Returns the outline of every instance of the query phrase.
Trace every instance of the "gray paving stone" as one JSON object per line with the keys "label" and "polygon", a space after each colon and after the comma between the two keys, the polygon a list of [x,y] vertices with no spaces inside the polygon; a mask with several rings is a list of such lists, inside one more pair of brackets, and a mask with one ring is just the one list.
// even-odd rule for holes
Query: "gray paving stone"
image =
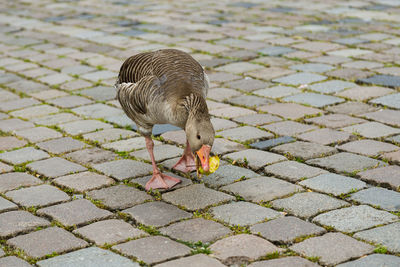
{"label": "gray paving stone", "polygon": [[389,152],[393,151],[398,150],[400,149],[399,147],[388,143],[365,139],[363,140],[359,140],[347,143],[339,146],[338,149],[346,151],[364,155],[369,156],[377,156],[385,152]]}
{"label": "gray paving stone", "polygon": [[[181,156],[184,150],[175,146],[166,144],[161,144],[163,145],[154,146],[154,152],[155,160],[157,161],[161,161],[179,156]],[[136,158],[139,158],[151,161],[149,153],[147,149],[143,149],[130,153],[130,155]]]}
{"label": "gray paving stone", "polygon": [[120,252],[129,256],[134,257],[148,264],[152,264],[161,262],[170,259],[183,256],[190,254],[190,248],[184,245],[171,240],[165,237],[159,236],[153,236],[130,241],[119,245],[113,246],[113,250],[114,249]]}
{"label": "gray paving stone", "polygon": [[298,85],[307,84],[324,80],[328,77],[322,75],[304,72],[300,73],[293,74],[279,78],[274,79],[272,80],[273,82],[286,84],[293,85]]}
{"label": "gray paving stone", "polygon": [[226,185],[232,183],[236,180],[243,178],[251,178],[259,176],[260,175],[248,169],[236,166],[230,165],[219,166],[219,170],[209,175],[204,177],[203,180],[206,184],[211,186],[214,187],[218,187],[224,185]]}
{"label": "gray paving stone", "polygon": [[[194,243],[198,242],[207,243],[214,241],[217,239],[227,235],[232,232],[226,227],[220,224],[210,220],[206,220],[202,218],[196,218],[194,219],[186,220],[181,222],[175,223],[166,227],[161,228],[160,231],[162,234],[167,235],[175,239]],[[203,231],[203,229],[207,229],[207,231]]]}
{"label": "gray paving stone", "polygon": [[230,88],[238,89],[244,91],[250,92],[258,89],[265,88],[268,84],[259,80],[250,78],[251,77],[246,77],[242,80],[239,80],[231,82],[228,82],[226,85]]}
{"label": "gray paving stone", "polygon": [[54,220],[56,220],[66,226],[79,226],[90,222],[108,218],[114,214],[106,210],[97,208],[96,206],[89,201],[85,199],[78,199],[71,202],[64,203],[40,209],[37,212],[38,215],[43,215],[51,217]]}
{"label": "gray paving stone", "polygon": [[99,201],[107,207],[114,210],[119,209],[119,210],[128,208],[138,204],[140,204],[146,201],[152,200],[152,197],[145,192],[144,192],[132,187],[124,185],[117,185],[111,187],[90,191],[86,195],[91,198]]}
{"label": "gray paving stone", "polygon": [[237,162],[241,162],[245,163],[251,168],[255,170],[256,170],[266,165],[271,164],[278,162],[288,160],[284,157],[270,152],[262,151],[254,149],[248,149],[242,151],[231,153],[224,156],[222,157],[225,159],[227,158],[233,160]]}
{"label": "gray paving stone", "polygon": [[383,162],[363,156],[345,152],[343,152],[334,155],[322,158],[313,159],[306,161],[307,164],[316,165],[328,169],[332,169],[337,172],[344,173],[350,173],[357,172],[368,169],[381,166],[386,166],[387,164]]}
{"label": "gray paving stone", "polygon": [[290,66],[290,69],[292,69],[307,72],[312,72],[321,73],[334,69],[334,67],[330,65],[326,64],[314,63],[308,63],[306,64],[301,64]]}
{"label": "gray paving stone", "polygon": [[7,84],[7,86],[13,89],[14,89],[18,92],[28,93],[32,92],[36,92],[46,90],[50,88],[40,83],[27,80],[22,80],[11,83]]}
{"label": "gray paving stone", "polygon": [[18,206],[12,202],[4,198],[0,197],[0,212],[11,211],[9,210],[14,210],[18,209]]}
{"label": "gray paving stone", "polygon": [[222,221],[229,224],[242,226],[247,225],[251,225],[265,220],[269,220],[277,218],[283,216],[282,214],[271,209],[260,206],[252,203],[246,202],[234,202],[227,204],[211,208],[211,213],[215,219]]}
{"label": "gray paving stone", "polygon": [[217,133],[227,139],[236,140],[240,142],[244,142],[255,139],[265,138],[269,138],[273,136],[270,132],[263,131],[257,128],[249,126],[242,126],[244,127],[240,127],[226,130]]}
{"label": "gray paving stone", "polygon": [[304,120],[307,122],[316,123],[314,124],[320,125],[331,128],[336,128],[343,127],[358,123],[365,122],[365,120],[357,118],[342,114],[328,114],[330,115],[325,115]]}
{"label": "gray paving stone", "polygon": [[0,235],[2,239],[7,237],[16,235],[20,233],[31,231],[37,228],[37,227],[41,227],[51,225],[48,221],[42,218],[35,216],[28,212],[19,210],[20,211],[11,211],[4,213],[0,213]]}
{"label": "gray paving stone", "polygon": [[125,159],[123,160],[119,160],[102,163],[93,165],[93,168],[99,171],[120,181],[126,179],[145,175],[149,174],[152,170],[151,165],[142,162]]}
{"label": "gray paving stone", "polygon": [[16,189],[20,187],[28,186],[37,185],[42,183],[42,181],[29,174],[20,172],[10,172],[12,173],[0,174],[0,192],[3,193],[7,192],[7,191]]}
{"label": "gray paving stone", "polygon": [[356,233],[354,237],[371,242],[385,246],[390,252],[395,253],[399,253],[400,249],[399,241],[400,237],[399,233],[400,223],[398,222],[392,224]]}
{"label": "gray paving stone", "polygon": [[320,113],[323,112],[319,109],[308,107],[294,103],[279,103],[275,104],[271,104],[263,107],[258,108],[262,111],[270,113],[276,115],[278,115],[285,118],[294,120],[299,119],[307,115],[315,115]]}
{"label": "gray paving stone", "polygon": [[59,157],[54,157],[52,158],[34,162],[25,166],[30,169],[46,177],[53,178],[77,172],[86,171],[87,168]]}
{"label": "gray paving stone", "polygon": [[358,206],[353,206],[328,212],[317,216],[312,221],[323,225],[330,226],[336,229],[336,230],[349,233],[366,229],[371,228],[371,227],[396,221],[397,220],[396,216],[384,211],[377,210],[369,206],[365,205]]}
{"label": "gray paving stone", "polygon": [[130,239],[147,236],[149,235],[147,233],[134,227],[128,223],[127,223],[122,220],[112,219],[93,223],[89,225],[79,228],[73,231],[73,233],[78,234],[89,240],[97,245],[102,246],[109,244],[119,243],[125,240]]}
{"label": "gray paving stone", "polygon": [[274,175],[274,176],[285,179],[290,181],[295,182],[302,179],[307,178],[313,177],[322,174],[327,173],[327,171],[301,163],[294,161],[283,161],[285,162],[276,163],[264,168],[265,173]]}
{"label": "gray paving stone", "polygon": [[15,137],[11,136],[3,136],[5,137],[0,137],[0,150],[10,150],[16,148],[25,146],[28,143],[24,140],[21,140]]}
{"label": "gray paving stone", "polygon": [[318,128],[316,127],[311,125],[303,124],[298,122],[292,121],[281,121],[283,122],[278,122],[270,124],[264,126],[262,127],[278,135],[292,136],[296,136],[298,134],[316,129]]}
{"label": "gray paving stone", "polygon": [[2,153],[0,155],[0,159],[8,163],[16,165],[24,163],[30,161],[45,159],[49,157],[49,156],[46,152],[39,150],[36,149],[32,147],[25,147],[27,148],[22,148],[20,149]]}
{"label": "gray paving stone", "polygon": [[323,93],[332,93],[341,91],[347,88],[350,88],[358,86],[354,83],[341,81],[339,80],[331,80],[333,81],[329,81],[321,83],[311,85],[310,88],[311,90]]}
{"label": "gray paving stone", "polygon": [[326,110],[334,113],[347,114],[355,115],[362,114],[368,112],[372,112],[377,110],[377,108],[367,104],[359,102],[346,102],[344,103],[332,106],[326,107]]}
{"label": "gray paving stone", "polygon": [[254,94],[266,97],[275,98],[279,98],[302,92],[300,90],[296,89],[293,87],[286,86],[282,86],[278,85],[280,86],[275,86],[268,88],[264,89],[260,89],[256,91],[253,92]]}
{"label": "gray paving stone", "polygon": [[50,129],[46,127],[36,127],[34,128],[26,129],[15,131],[15,135],[22,137],[26,139],[30,142],[32,143],[41,142],[49,139],[58,138],[62,137],[62,134],[52,129]]}
{"label": "gray paving stone", "polygon": [[373,187],[355,193],[350,196],[350,199],[359,202],[363,204],[367,204],[379,207],[385,210],[392,211],[400,211],[400,193],[390,190],[382,188],[377,187]]}
{"label": "gray paving stone", "polygon": [[264,55],[273,56],[280,56],[289,53],[293,52],[296,50],[287,47],[275,46],[270,46],[272,47],[268,47],[258,50],[258,52]]}
{"label": "gray paving stone", "polygon": [[255,202],[266,202],[276,198],[282,197],[303,190],[301,187],[272,177],[257,177],[248,180],[242,181],[229,185],[222,187],[221,189],[228,192],[242,196],[245,200]]}
{"label": "gray paving stone", "polygon": [[55,139],[39,143],[37,143],[37,146],[42,149],[48,152],[55,154],[59,154],[69,152],[87,147],[88,145],[78,140],[74,139],[70,137],[63,137],[61,138]]}
{"label": "gray paving stone", "polygon": [[235,118],[234,120],[240,123],[243,123],[248,124],[254,126],[258,126],[272,122],[281,121],[281,120],[279,117],[268,114],[255,114],[251,115],[245,116]]}
{"label": "gray paving stone", "polygon": [[65,123],[79,120],[80,118],[70,113],[59,113],[57,114],[40,117],[38,117],[31,119],[31,121],[38,125],[52,126]]}
{"label": "gray paving stone", "polygon": [[0,162],[0,174],[10,172],[13,170],[15,169],[11,166],[7,164]]}
{"label": "gray paving stone", "polygon": [[95,147],[91,148],[77,151],[66,154],[65,156],[70,159],[84,165],[91,165],[105,162],[115,160],[117,157],[117,155],[110,151],[105,150]]}
{"label": "gray paving stone", "polygon": [[0,266],[5,266],[22,267],[28,267],[32,266],[27,262],[21,259],[16,257],[17,256],[8,256],[6,257],[0,258]]}
{"label": "gray paving stone", "polygon": [[[134,137],[136,138],[131,138],[124,140],[116,141],[102,145],[103,147],[108,149],[112,149],[119,152],[124,151],[129,151],[141,149],[146,147],[145,141],[144,137]],[[162,143],[156,140],[153,140],[155,146],[162,144]],[[165,135],[161,136],[165,139],[166,139]],[[169,132],[167,133],[171,133],[173,132]]]}
{"label": "gray paving stone", "polygon": [[116,95],[116,89],[113,87],[97,86],[97,87],[86,89],[79,91],[79,93],[83,95],[88,96],[93,99],[99,101],[103,101],[115,99]]}
{"label": "gray paving stone", "polygon": [[288,136],[283,136],[281,137],[280,137],[268,140],[258,142],[250,144],[251,147],[258,149],[266,150],[272,147],[283,144],[293,142],[296,140],[292,137]]}
{"label": "gray paving stone", "polygon": [[222,154],[226,154],[226,153],[238,151],[246,149],[246,148],[244,145],[231,141],[221,138],[215,138],[211,152],[212,153],[218,155]]}
{"label": "gray paving stone", "polygon": [[342,98],[331,96],[321,94],[311,93],[302,93],[283,98],[283,101],[288,102],[292,102],[309,105],[315,107],[323,107],[329,105],[345,102],[346,101]]}
{"label": "gray paving stone", "polygon": [[247,106],[245,107],[255,108],[263,105],[267,105],[272,103],[276,103],[276,101],[271,99],[263,98],[265,97],[260,97],[252,95],[238,95],[240,96],[236,96],[229,99],[228,102],[236,105]]}
{"label": "gray paving stone", "polygon": [[89,104],[93,102],[93,101],[84,97],[79,96],[75,95],[67,95],[69,96],[65,96],[49,100],[46,101],[61,108],[72,108],[83,105]]}
{"label": "gray paving stone", "polygon": [[132,131],[126,130],[125,129],[111,128],[112,129],[107,129],[98,131],[91,133],[84,134],[83,137],[85,139],[93,142],[104,143],[108,142],[122,139],[130,137],[137,136],[138,134]]}
{"label": "gray paving stone", "polygon": [[272,148],[272,151],[283,154],[288,154],[292,156],[297,158],[301,158],[307,160],[311,158],[321,157],[334,154],[337,150],[331,147],[313,143],[298,141],[295,142],[281,145]]}
{"label": "gray paving stone", "polygon": [[149,225],[157,227],[163,226],[179,220],[191,218],[192,216],[191,214],[176,207],[172,205],[159,201],[151,202],[144,203],[122,211],[124,213],[128,214],[133,219],[138,222],[142,224]]}
{"label": "gray paving stone", "polygon": [[364,114],[363,117],[364,116],[369,119],[370,119],[384,123],[397,127],[399,127],[400,125],[400,111],[393,110],[387,109],[382,109],[380,110],[375,112],[369,113]]}
{"label": "gray paving stone", "polygon": [[[169,189],[156,189],[160,192],[165,192],[170,191],[187,186],[193,184],[191,179],[188,179],[175,174],[170,172],[163,172],[164,174],[180,179],[181,181],[180,183]],[[152,175],[148,175],[143,177],[132,179],[131,182],[138,184],[144,188],[145,188],[146,183],[152,178]],[[162,163],[164,166],[171,169],[176,163],[179,159],[178,158],[174,158],[163,162]]]}
{"label": "gray paving stone", "polygon": [[250,229],[253,234],[259,234],[263,237],[270,241],[275,242],[281,244],[290,244],[294,242],[297,238],[310,235],[319,235],[324,233],[327,231],[323,228],[308,222],[302,220],[295,217],[290,216],[288,217],[284,217],[258,224],[252,226]]}
{"label": "gray paving stone", "polygon": [[56,113],[60,110],[58,108],[47,105],[36,105],[38,106],[29,107],[9,113],[11,115],[15,117],[20,117],[26,119],[32,119],[32,118],[44,116],[52,113]]}
{"label": "gray paving stone", "polygon": [[229,120],[227,120],[219,118],[212,118],[211,121],[215,130],[216,131],[223,130],[236,127],[237,125],[236,123]]}
{"label": "gray paving stone", "polygon": [[46,206],[70,200],[70,197],[64,192],[60,190],[55,187],[45,184],[44,185],[40,185],[32,187],[19,189],[17,190],[7,192],[5,195],[16,203],[22,206],[28,207],[39,206]]}
{"label": "gray paving stone", "polygon": [[400,129],[391,127],[377,122],[367,122],[365,123],[349,126],[341,129],[344,131],[353,133],[354,132],[355,132],[366,138],[378,138],[400,133]]}
{"label": "gray paving stone", "polygon": [[358,87],[354,87],[350,89],[340,92],[336,95],[343,97],[349,98],[356,101],[362,101],[378,97],[389,94],[393,92],[393,90],[388,88],[375,86],[360,86]]}
{"label": "gray paving stone", "polygon": [[95,247],[88,247],[90,248],[81,249],[77,251],[58,256],[48,259],[42,260],[37,262],[37,265],[41,267],[73,267],[77,266],[86,267],[98,266],[119,267],[139,267],[139,264],[129,259],[107,250]]}
{"label": "gray paving stone", "polygon": [[400,166],[393,165],[385,167],[377,168],[361,172],[358,173],[358,175],[361,179],[370,183],[389,188],[396,190],[400,187]]}
{"label": "gray paving stone", "polygon": [[400,265],[400,258],[392,255],[378,254],[373,254],[365,257],[361,257],[359,260],[350,261],[336,266],[341,267],[359,267],[378,266],[395,267],[399,265]]}
{"label": "gray paving stone", "polygon": [[35,105],[40,104],[40,102],[32,98],[20,98],[22,99],[8,101],[6,102],[2,102],[2,104],[0,108],[1,111],[6,112],[14,110],[20,109],[31,106]]}
{"label": "gray paving stone", "polygon": [[103,118],[115,115],[119,115],[124,113],[121,109],[116,108],[100,103],[95,103],[97,104],[93,104],[79,107],[72,109],[73,112],[79,114],[80,116],[92,118]]}
{"label": "gray paving stone", "polygon": [[159,267],[184,267],[188,266],[195,267],[201,267],[205,266],[212,267],[222,267],[226,266],[224,265],[217,260],[213,258],[207,256],[203,254],[197,254],[192,256],[179,259],[170,261],[156,265],[154,266]]}
{"label": "gray paving stone", "polygon": [[327,145],[335,143],[339,143],[339,144],[344,142],[355,138],[356,137],[346,132],[338,131],[327,128],[321,128],[323,129],[319,129],[309,132],[308,132],[298,135],[298,138],[307,141],[317,143],[323,145]]}
{"label": "gray paving stone", "polygon": [[386,75],[375,75],[373,76],[368,78],[362,79],[359,80],[359,82],[370,84],[374,84],[384,86],[395,88],[396,88],[400,86],[400,79],[398,76]]}
{"label": "gray paving stone", "polygon": [[313,192],[305,192],[296,194],[288,198],[275,200],[272,203],[273,207],[284,210],[296,216],[304,218],[308,218],[324,211],[331,210],[350,205],[347,202],[330,197],[326,195]]}
{"label": "gray paving stone", "polygon": [[91,172],[85,171],[87,172],[80,172],[80,173],[63,176],[54,179],[54,183],[62,187],[65,187],[81,193],[85,191],[96,189],[110,185],[114,184],[114,180],[106,176]]}
{"label": "gray paving stone", "polygon": [[369,253],[373,251],[373,246],[364,243],[356,240],[350,237],[340,233],[328,233],[323,236],[310,238],[300,243],[294,245],[290,247],[290,249],[305,256],[310,257],[319,257],[319,262],[325,265],[335,265],[354,258],[359,257],[365,254]]}
{"label": "gray paving stone", "polygon": [[257,259],[264,255],[279,251],[279,248],[274,245],[268,241],[259,237],[253,235],[245,234],[240,234],[225,238],[216,242],[209,247],[212,252],[212,256],[213,256],[220,260],[225,264],[229,265],[238,264],[245,264],[249,262]]}
{"label": "gray paving stone", "polygon": [[89,244],[85,241],[77,238],[72,234],[65,230],[61,228],[55,227],[51,227],[42,230],[30,233],[25,235],[21,235],[13,238],[7,241],[7,244],[11,245],[23,250],[28,256],[36,258],[40,258],[53,253],[60,253],[79,248],[85,247]]}
{"label": "gray paving stone", "polygon": [[95,131],[103,129],[112,128],[113,126],[109,124],[100,121],[94,120],[78,120],[80,121],[75,121],[59,124],[58,126],[67,133],[71,135],[77,135]]}
{"label": "gray paving stone", "polygon": [[363,182],[356,179],[331,173],[326,173],[317,176],[300,182],[299,184],[307,187],[313,190],[338,196],[342,194],[347,194],[355,190],[359,190],[365,188],[367,185]]}
{"label": "gray paving stone", "polygon": [[189,210],[203,209],[211,205],[217,204],[222,202],[226,202],[235,199],[230,195],[206,188],[203,184],[195,184],[182,188],[178,189],[172,192],[165,193],[161,196],[164,200],[173,204],[182,206]]}
{"label": "gray paving stone", "polygon": [[298,256],[288,256],[290,257],[286,257],[275,259],[263,261],[255,262],[249,265],[249,267],[284,267],[288,266],[307,267],[315,267],[320,266],[315,263],[309,261],[305,259]]}

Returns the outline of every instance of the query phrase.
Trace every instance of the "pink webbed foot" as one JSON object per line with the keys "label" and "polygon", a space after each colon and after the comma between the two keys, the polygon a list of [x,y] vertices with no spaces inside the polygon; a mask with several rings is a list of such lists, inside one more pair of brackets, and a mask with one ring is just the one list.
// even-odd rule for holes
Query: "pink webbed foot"
{"label": "pink webbed foot", "polygon": [[173,169],[186,173],[191,172],[196,170],[196,164],[193,155],[187,156],[188,155],[183,155],[180,159],[173,167]]}
{"label": "pink webbed foot", "polygon": [[145,188],[146,190],[155,189],[160,189],[158,188],[166,189],[171,188],[177,184],[182,182],[181,181],[181,180],[177,178],[166,175],[159,172],[154,172],[152,178],[146,183]]}

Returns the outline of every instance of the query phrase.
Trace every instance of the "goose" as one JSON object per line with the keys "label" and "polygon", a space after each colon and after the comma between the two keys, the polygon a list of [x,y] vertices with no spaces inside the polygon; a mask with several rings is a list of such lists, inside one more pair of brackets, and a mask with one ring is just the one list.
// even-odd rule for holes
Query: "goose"
{"label": "goose", "polygon": [[214,139],[215,132],[211,122],[206,101],[206,97],[209,86],[208,78],[202,66],[192,57],[187,53],[174,49],[162,49],[156,51],[139,53],[126,59],[122,65],[115,86],[117,90],[117,98],[127,116],[136,123],[139,132],[144,136],[147,149],[152,162],[153,172],[152,178],[145,185],[146,190],[161,188],[169,189],[182,181],[180,179],[163,174],[156,165],[153,150],[154,144],[151,137],[152,129],[155,124],[172,124],[185,130],[186,136],[186,146],[182,156],[172,168],[186,173],[196,170],[201,166],[205,172],[209,170],[209,158]]}

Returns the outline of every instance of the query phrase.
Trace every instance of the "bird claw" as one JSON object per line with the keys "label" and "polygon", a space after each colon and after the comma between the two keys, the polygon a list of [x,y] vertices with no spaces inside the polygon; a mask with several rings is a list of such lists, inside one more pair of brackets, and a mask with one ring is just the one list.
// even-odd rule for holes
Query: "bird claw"
{"label": "bird claw", "polygon": [[153,173],[153,175],[151,179],[146,183],[145,188],[147,191],[151,189],[167,189],[171,188],[177,184],[182,182],[181,181],[181,180],[177,178],[173,177],[160,173]]}
{"label": "bird claw", "polygon": [[172,168],[175,170],[177,170],[186,173],[191,172],[196,170],[196,164],[193,155],[188,156],[184,154],[180,159]]}

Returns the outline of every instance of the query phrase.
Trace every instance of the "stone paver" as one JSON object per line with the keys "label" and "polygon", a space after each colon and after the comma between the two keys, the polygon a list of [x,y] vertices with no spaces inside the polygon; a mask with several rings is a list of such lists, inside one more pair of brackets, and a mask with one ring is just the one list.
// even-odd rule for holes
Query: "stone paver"
{"label": "stone paver", "polygon": [[28,267],[32,266],[27,262],[21,259],[16,257],[17,256],[8,256],[6,257],[0,258],[0,265],[5,266],[23,267]]}
{"label": "stone paver", "polygon": [[[394,248],[398,243],[397,228],[388,226],[399,220],[388,220],[386,216],[396,216],[399,210],[400,169],[400,73],[399,2],[392,0],[360,1],[355,0],[321,1],[185,1],[133,1],[102,1],[101,7],[93,1],[38,1],[2,1],[0,8],[0,215],[21,211],[30,212],[34,217],[20,219],[27,225],[37,217],[53,221],[52,226],[62,225],[67,232],[90,243],[91,248],[67,247],[59,252],[36,259],[28,258],[6,242],[16,235],[41,232],[46,225],[18,231],[4,238],[0,252],[0,265],[15,266],[28,262],[38,266],[205,266],[309,266],[342,264],[351,266],[394,265],[400,257]],[[201,64],[208,76],[207,105],[216,134],[211,153],[221,159],[219,170],[197,178],[195,172],[179,175],[169,172],[179,159],[186,142],[185,130],[170,124],[156,124],[153,129],[157,165],[163,173],[177,177],[183,181],[172,188],[146,192],[144,187],[151,177],[152,169],[144,138],[137,130],[137,126],[123,111],[114,86],[122,63],[133,54],[172,47],[187,52]],[[364,237],[352,245],[339,239],[309,245],[316,252],[290,256],[288,245],[306,243],[323,233],[306,233],[315,218],[330,215],[322,224],[331,234],[371,231],[364,243],[388,246],[389,254],[370,254],[373,250],[361,251]],[[159,230],[187,225],[195,240],[232,240],[232,254],[219,258],[202,253],[216,253],[206,243],[188,244],[183,251],[173,247],[182,244],[158,238]],[[274,251],[263,251],[263,244],[252,250],[259,240],[241,252],[241,238],[234,238],[239,233],[246,233],[257,224],[266,232],[271,229],[278,237],[270,242],[281,245],[279,258]],[[233,237],[213,235],[220,227],[234,232]],[[128,234],[136,226],[148,234],[145,238]],[[125,252],[113,250],[112,245],[136,244]],[[41,238],[38,248],[51,247],[52,239]],[[201,229],[188,224],[200,221]],[[134,242],[145,240],[149,246]],[[52,254],[54,250],[48,249],[41,252]],[[87,229],[83,236],[76,232]],[[286,206],[276,207],[282,201]],[[281,217],[287,213],[294,217]]]}
{"label": "stone paver", "polygon": [[148,264],[152,264],[164,261],[173,258],[184,256],[190,254],[190,248],[184,245],[171,240],[165,237],[159,236],[151,236],[153,237],[148,237],[130,241],[119,245],[113,246],[113,250],[114,249],[122,253],[136,258]]}
{"label": "stone paver", "polygon": [[0,214],[0,234],[1,238],[5,238],[11,236],[21,233],[31,231],[37,228],[37,227],[41,227],[50,225],[50,222],[42,218],[35,216],[30,213],[26,211],[22,211],[11,211]]}
{"label": "stone paver", "polygon": [[107,250],[102,249],[95,247],[91,247],[83,249],[66,254],[43,260],[37,262],[37,265],[41,267],[63,267],[86,266],[98,266],[121,267],[139,267],[139,264],[117,254]]}
{"label": "stone paver", "polygon": [[294,245],[290,247],[290,249],[305,256],[310,257],[319,257],[319,262],[325,265],[334,265],[348,260],[354,258],[359,257],[365,254],[369,253],[373,251],[373,246],[363,243],[343,234],[339,233],[328,233],[323,236],[310,238],[300,243]]}
{"label": "stone paver", "polygon": [[135,220],[135,221],[145,225],[149,225],[158,227],[166,225],[179,220],[191,218],[192,216],[191,214],[176,207],[167,203],[159,201],[151,202],[144,203],[122,211],[122,212],[127,214]]}
{"label": "stone paver", "polygon": [[259,234],[268,240],[282,244],[289,244],[293,242],[298,238],[310,235],[319,235],[325,233],[326,231],[325,229],[316,225],[302,220],[296,217],[289,216],[287,217],[280,218],[259,224],[253,225],[250,229],[253,234]]}
{"label": "stone paver", "polygon": [[107,244],[111,244],[118,243],[131,238],[141,237],[149,235],[143,231],[133,227],[132,225],[121,220],[111,219],[108,220],[97,222],[91,224],[77,229],[72,232],[78,234],[100,246]]}
{"label": "stone paver", "polygon": [[86,195],[91,198],[99,201],[107,207],[114,210],[117,209],[125,209],[135,205],[140,204],[146,201],[152,200],[152,197],[144,192],[132,187],[124,185],[118,185],[88,192]]}
{"label": "stone paver", "polygon": [[358,231],[382,224],[386,224],[397,220],[396,216],[384,211],[377,210],[371,207],[364,205],[354,206],[337,210],[332,211],[316,216],[313,221],[323,225],[328,225],[340,231],[347,232],[353,232]]}
{"label": "stone paver", "polygon": [[61,228],[55,227],[51,227],[42,230],[30,233],[25,235],[21,235],[13,238],[7,241],[7,244],[11,245],[23,250],[28,256],[36,258],[40,258],[46,255],[54,253],[60,253],[75,249],[86,247],[89,244],[85,241],[77,238],[72,234],[65,230]]}
{"label": "stone paver", "polygon": [[399,253],[400,249],[399,242],[398,242],[400,237],[399,234],[400,222],[391,224],[364,231],[359,232],[354,235],[357,238],[385,246],[390,252],[395,253]]}
{"label": "stone paver", "polygon": [[66,226],[82,225],[92,221],[103,219],[110,217],[112,213],[106,210],[97,208],[96,206],[89,201],[85,199],[80,199],[70,202],[56,205],[45,208],[40,209],[36,212],[40,215],[45,215],[50,217],[60,222]]}

